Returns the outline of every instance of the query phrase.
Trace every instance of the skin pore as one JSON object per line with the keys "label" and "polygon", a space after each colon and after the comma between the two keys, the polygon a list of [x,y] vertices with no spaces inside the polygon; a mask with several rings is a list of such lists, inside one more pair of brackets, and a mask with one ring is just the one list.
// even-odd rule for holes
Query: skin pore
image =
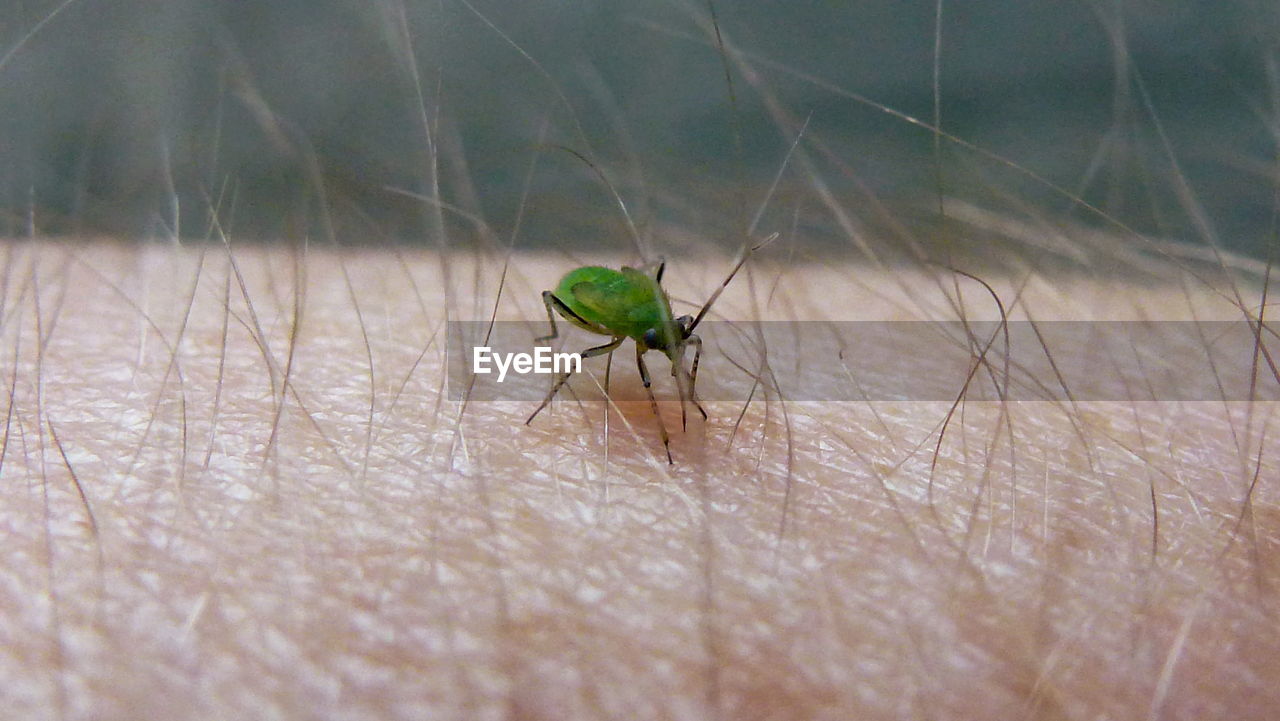
{"label": "skin pore", "polygon": [[[450,401],[444,389],[444,321],[489,317],[502,264],[425,251],[146,246],[36,241],[4,245],[2,311],[6,403],[0,511],[7,549],[0,591],[0,699],[16,718],[866,718],[1266,718],[1280,701],[1276,588],[1280,545],[1271,402],[977,402],[875,402],[752,402],[711,401],[683,433],[662,358],[651,354],[677,463],[668,465],[625,347],[614,365],[615,410],[562,398],[524,427],[533,404]],[[1100,260],[1083,272],[1044,273],[1013,265],[982,272],[1013,319],[1240,319],[1235,293],[1256,314],[1263,284],[1256,263],[1230,261],[1225,267],[1158,256],[1109,274]],[[956,319],[955,299],[968,319],[999,319],[993,300],[977,283],[932,269],[789,261],[784,251],[752,263],[716,307],[718,317],[823,320]],[[504,281],[499,317],[531,320],[530,337],[543,333],[538,293],[582,258],[517,254]],[[671,259],[664,284],[684,313],[720,282],[730,258]],[[782,373],[796,348],[770,348],[772,368]],[[928,349],[901,357],[903,375]],[[1259,383],[1275,382],[1263,361]]]}

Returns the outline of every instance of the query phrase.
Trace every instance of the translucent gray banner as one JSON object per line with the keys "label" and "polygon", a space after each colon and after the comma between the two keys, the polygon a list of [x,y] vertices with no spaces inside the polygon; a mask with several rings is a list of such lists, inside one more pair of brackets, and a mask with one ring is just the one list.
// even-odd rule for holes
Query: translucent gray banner
{"label": "translucent gray banner", "polygon": [[[1264,328],[1258,353],[1255,332],[1246,322],[1010,322],[1003,328],[999,322],[794,322],[732,323],[706,321],[696,329],[705,344],[696,383],[700,400],[742,400],[765,397],[799,401],[951,401],[963,395],[969,400],[1063,401],[1207,401],[1280,400],[1280,388],[1268,359],[1268,346],[1277,346],[1274,330]],[[535,337],[548,333],[546,322],[450,322],[448,326],[448,392],[453,401],[541,401],[556,378],[553,373],[517,372],[518,361],[508,363],[506,376],[499,382],[499,359],[535,353]],[[614,394],[634,398],[640,385],[633,342],[628,340],[614,352],[610,379]],[[567,386],[579,400],[601,399],[606,357],[589,358]],[[609,341],[560,323],[561,338],[543,344],[542,365],[550,369],[550,351],[580,351]],[[660,352],[650,351],[645,357],[659,399],[679,399],[668,359]],[[686,348],[685,368],[692,362],[693,347]],[[475,372],[478,347],[481,355],[480,373]]]}

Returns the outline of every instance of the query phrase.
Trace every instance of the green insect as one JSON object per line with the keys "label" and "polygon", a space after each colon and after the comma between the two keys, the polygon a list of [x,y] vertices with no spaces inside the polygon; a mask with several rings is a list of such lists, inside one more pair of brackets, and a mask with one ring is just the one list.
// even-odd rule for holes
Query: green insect
{"label": "green insect", "polygon": [[[542,295],[552,333],[534,340],[538,344],[558,338],[555,314],[584,330],[610,338],[609,342],[582,351],[580,355],[585,358],[613,353],[628,337],[635,341],[637,367],[655,416],[669,463],[673,463],[669,445],[669,436],[658,410],[644,356],[647,351],[658,350],[667,356],[683,400],[691,400],[705,420],[707,415],[694,394],[703,340],[693,332],[751,254],[779,237],[775,233],[748,250],[695,316],[673,316],[670,300],[661,285],[665,262],[658,262],[651,273],[625,266],[618,270],[597,266],[580,267],[566,273],[554,291],[543,291]],[[526,421],[526,426],[547,406],[569,378],[569,372],[560,375],[543,401]],[[695,348],[689,372],[684,371],[685,350]],[[686,419],[682,401],[682,426]]]}

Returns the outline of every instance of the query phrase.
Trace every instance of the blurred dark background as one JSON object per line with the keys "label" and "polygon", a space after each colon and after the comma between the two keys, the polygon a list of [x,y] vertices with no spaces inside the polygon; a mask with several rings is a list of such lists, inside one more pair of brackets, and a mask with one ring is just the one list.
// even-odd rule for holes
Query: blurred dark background
{"label": "blurred dark background", "polygon": [[[628,243],[615,202],[588,166],[555,143],[591,159],[615,184],[645,234],[669,221],[726,243],[740,237],[806,119],[803,154],[793,157],[761,227],[839,234],[820,196],[829,192],[855,215],[881,201],[904,219],[936,212],[938,192],[993,208],[1108,226],[1107,221],[1000,161],[944,138],[936,156],[931,132],[850,96],[854,94],[931,123],[934,111],[935,1],[719,0],[715,7],[722,34],[747,64],[720,56],[704,2],[573,0],[165,0],[3,0],[0,23],[0,232],[194,240],[210,236],[212,214],[236,240],[436,243],[443,218],[452,243],[505,242],[519,219],[521,247]],[[1052,2],[965,0],[942,4],[940,96],[942,130],[1048,180],[1141,232],[1260,255],[1273,235],[1276,184],[1278,14],[1275,1],[1115,0]],[[725,65],[732,66],[733,105]]]}

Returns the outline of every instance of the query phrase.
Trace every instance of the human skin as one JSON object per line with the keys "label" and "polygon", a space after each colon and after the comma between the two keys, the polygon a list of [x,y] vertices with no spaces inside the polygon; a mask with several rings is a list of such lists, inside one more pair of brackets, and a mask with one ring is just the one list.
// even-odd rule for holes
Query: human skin
{"label": "human skin", "polygon": [[[0,509],[7,556],[0,585],[0,704],[13,718],[850,719],[947,718],[1268,718],[1280,702],[1280,633],[1276,633],[1280,537],[1272,403],[960,402],[859,403],[753,402],[714,401],[682,432],[675,402],[663,404],[675,462],[669,466],[623,348],[613,372],[616,406],[561,399],[526,426],[531,403],[458,403],[444,388],[444,321],[489,317],[503,262],[423,251],[151,246],[30,241],[4,245],[3,367],[7,398]],[[966,318],[998,318],[993,300],[977,283],[929,268],[877,268],[845,261],[805,266],[782,253],[753,263],[716,310],[732,320],[948,318],[947,293],[963,292]],[[1157,275],[991,271],[983,275],[1012,313],[1044,319],[1240,318],[1230,294],[1163,258]],[[579,263],[619,264],[622,258],[514,256],[498,315],[543,322],[538,292]],[[664,282],[675,299],[702,299],[721,280],[729,258],[673,261]],[[1234,287],[1257,308],[1257,273],[1239,272]],[[775,368],[805,349],[772,348]]]}

